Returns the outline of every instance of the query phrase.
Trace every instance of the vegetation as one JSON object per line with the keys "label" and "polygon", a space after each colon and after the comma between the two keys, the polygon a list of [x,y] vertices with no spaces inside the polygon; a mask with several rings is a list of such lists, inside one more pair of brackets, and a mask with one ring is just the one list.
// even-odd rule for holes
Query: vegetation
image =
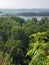
{"label": "vegetation", "polygon": [[12,17],[0,17],[0,65],[49,65],[49,19],[47,18],[43,18],[40,20],[35,19],[37,18],[33,18],[30,20],[25,21],[25,20],[18,17],[14,17],[10,16]]}

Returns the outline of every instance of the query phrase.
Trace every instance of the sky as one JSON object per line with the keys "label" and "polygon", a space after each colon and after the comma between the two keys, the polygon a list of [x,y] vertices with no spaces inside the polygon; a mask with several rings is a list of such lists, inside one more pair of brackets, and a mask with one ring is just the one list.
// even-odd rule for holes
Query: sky
{"label": "sky", "polygon": [[49,0],[0,0],[0,8],[1,8],[14,9],[24,9],[24,8],[28,9],[37,8],[49,8]]}

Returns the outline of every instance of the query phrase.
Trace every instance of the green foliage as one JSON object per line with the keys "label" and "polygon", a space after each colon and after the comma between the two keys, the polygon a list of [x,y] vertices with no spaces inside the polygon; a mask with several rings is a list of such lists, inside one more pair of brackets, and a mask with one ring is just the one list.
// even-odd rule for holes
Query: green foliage
{"label": "green foliage", "polygon": [[37,20],[37,18],[33,18],[30,20],[25,21],[25,20],[19,17],[15,17],[11,16],[13,17],[0,17],[0,65],[49,65],[49,19],[47,18],[42,18],[41,20]]}
{"label": "green foliage", "polygon": [[13,38],[17,40],[21,40],[23,44],[24,43],[25,45],[26,37],[25,33],[22,27],[18,26],[17,26],[15,27],[14,27],[11,29],[12,37]]}
{"label": "green foliage", "polygon": [[8,18],[4,20],[3,20],[0,27],[0,31],[1,33],[0,34],[2,35],[4,43],[5,42],[6,42],[10,36],[11,34],[11,29],[15,26],[19,26],[19,23],[15,23],[17,22],[13,20],[14,19]]}
{"label": "green foliage", "polygon": [[5,45],[5,49],[10,55],[11,53],[15,47],[18,48],[23,46],[23,45],[20,40],[9,39],[6,43]]}
{"label": "green foliage", "polygon": [[0,51],[0,65],[12,65],[12,62],[11,64],[12,59],[11,59],[9,54],[5,53],[4,55],[3,51]]}
{"label": "green foliage", "polygon": [[31,59],[30,63],[28,64],[31,65],[47,65],[48,62],[49,64],[49,58],[46,57],[49,57],[49,50],[47,42],[49,43],[48,41],[46,42],[44,41],[48,38],[45,36],[46,32],[41,33],[39,32],[36,34],[34,34],[29,37],[30,38],[34,39],[34,41],[31,41],[29,45],[29,49],[26,55],[30,55]]}
{"label": "green foliage", "polygon": [[0,40],[0,48],[1,50],[4,49],[4,42]]}
{"label": "green foliage", "polygon": [[22,18],[18,17],[11,17],[17,22],[19,22],[20,26],[24,26],[23,25],[26,21]]}

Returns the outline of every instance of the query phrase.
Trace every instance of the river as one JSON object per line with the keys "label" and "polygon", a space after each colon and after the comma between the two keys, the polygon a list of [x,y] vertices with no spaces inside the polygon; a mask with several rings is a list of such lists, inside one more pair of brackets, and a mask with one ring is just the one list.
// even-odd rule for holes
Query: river
{"label": "river", "polygon": [[26,20],[34,18],[37,18],[37,20],[42,20],[40,19],[45,17],[49,18],[49,16],[19,16],[20,18],[24,18]]}

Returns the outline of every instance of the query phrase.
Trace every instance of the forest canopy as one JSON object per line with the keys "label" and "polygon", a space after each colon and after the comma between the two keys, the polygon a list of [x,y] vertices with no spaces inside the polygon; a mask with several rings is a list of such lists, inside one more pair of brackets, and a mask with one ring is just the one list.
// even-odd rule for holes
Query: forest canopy
{"label": "forest canopy", "polygon": [[47,18],[46,17],[41,19],[42,20],[37,20],[37,18],[32,18],[31,20],[27,20],[27,21],[24,19],[18,17],[14,17],[10,16],[12,17],[0,17],[0,65],[49,65],[49,19]]}

